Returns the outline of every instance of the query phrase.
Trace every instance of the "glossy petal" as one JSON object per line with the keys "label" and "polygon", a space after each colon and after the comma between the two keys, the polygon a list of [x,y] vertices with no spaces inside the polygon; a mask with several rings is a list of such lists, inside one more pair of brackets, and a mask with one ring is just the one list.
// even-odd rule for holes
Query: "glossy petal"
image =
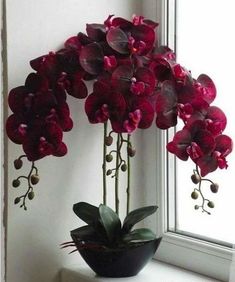
{"label": "glossy petal", "polygon": [[26,121],[22,119],[14,114],[9,116],[6,122],[6,132],[11,141],[17,144],[22,144],[24,140],[27,133],[27,126]]}
{"label": "glossy petal", "polygon": [[84,70],[88,72],[90,74],[95,75],[99,74],[102,70],[104,65],[103,60],[104,56],[101,48],[99,44],[97,43],[92,43],[88,45],[84,46],[80,54],[80,63]]}
{"label": "glossy petal", "polygon": [[182,130],[177,132],[176,133],[172,141],[167,144],[167,150],[172,153],[182,160],[186,161],[188,158],[189,157],[187,152],[186,149],[189,145],[190,144],[192,139],[191,135],[189,131],[185,129]]}
{"label": "glossy petal", "polygon": [[138,54],[140,55],[144,55],[148,53],[148,52],[152,50],[154,42],[155,42],[155,34],[154,30],[150,27],[146,25],[137,25],[139,26],[134,26],[131,31],[131,35],[135,40],[137,42],[144,42],[145,44],[145,48]]}
{"label": "glossy petal", "polygon": [[112,75],[112,81],[111,79],[112,85],[113,87],[119,91],[124,92],[126,92],[130,90],[131,84],[131,80],[133,76],[133,71],[131,66],[125,65],[121,65],[115,69]]}
{"label": "glossy petal", "polygon": [[216,143],[215,151],[217,151],[219,152],[225,157],[232,152],[233,148],[233,142],[231,138],[229,136],[225,135],[220,135],[215,138]]}
{"label": "glossy petal", "polygon": [[127,35],[119,28],[113,28],[108,31],[106,38],[108,43],[110,47],[116,51],[121,54],[128,54],[129,52],[128,44],[129,42]]}
{"label": "glossy petal", "polygon": [[200,168],[200,172],[202,177],[206,176],[209,173],[215,171],[218,167],[217,160],[214,158],[210,156],[205,156],[201,158],[197,161],[197,164]]}
{"label": "glossy petal", "polygon": [[76,98],[78,98],[82,99],[87,97],[88,93],[88,91],[85,83],[81,80],[80,75],[78,75],[74,74],[74,75],[70,77],[70,83],[66,90],[67,90],[68,94]]}
{"label": "glossy petal", "polygon": [[39,73],[46,76],[50,78],[55,77],[59,70],[58,69],[58,63],[56,54],[52,52],[51,52],[47,55],[41,56],[37,58],[30,61],[30,63],[31,67]]}
{"label": "glossy petal", "polygon": [[201,74],[197,79],[197,81],[200,85],[200,91],[202,95],[204,100],[209,104],[213,102],[216,96],[216,88],[214,83],[210,77],[204,74]]}
{"label": "glossy petal", "polygon": [[212,106],[207,109],[207,113],[205,117],[207,124],[207,129],[212,132],[213,135],[215,136],[222,133],[225,128],[227,123],[227,119],[223,111],[219,108],[215,106]]}
{"label": "glossy petal", "polygon": [[95,24],[87,24],[86,26],[86,30],[89,37],[93,40],[97,42],[105,40],[106,34],[105,25],[101,24],[97,24],[93,23]]}
{"label": "glossy petal", "polygon": [[81,50],[82,45],[80,41],[78,36],[74,36],[69,38],[65,41],[64,46],[66,47],[64,48],[69,48],[74,49]]}
{"label": "glossy petal", "polygon": [[18,86],[20,87],[13,88],[9,93],[8,98],[8,102],[9,106],[13,113],[17,113],[19,114],[23,112],[24,111],[25,101],[26,96],[27,98],[28,92],[28,91],[26,87],[24,86]]}
{"label": "glossy petal", "polygon": [[135,77],[138,82],[143,82],[144,84],[144,89],[143,93],[144,95],[148,95],[152,94],[153,91],[155,87],[155,77],[152,71],[147,68],[141,67],[143,68],[138,68],[135,74]]}
{"label": "glossy petal", "polygon": [[175,89],[173,84],[169,81],[165,81],[162,85],[162,87],[161,92],[159,92],[156,98],[156,111],[157,115],[156,122],[157,127],[158,127],[162,129],[167,129],[171,127],[176,125],[177,121],[177,99]]}

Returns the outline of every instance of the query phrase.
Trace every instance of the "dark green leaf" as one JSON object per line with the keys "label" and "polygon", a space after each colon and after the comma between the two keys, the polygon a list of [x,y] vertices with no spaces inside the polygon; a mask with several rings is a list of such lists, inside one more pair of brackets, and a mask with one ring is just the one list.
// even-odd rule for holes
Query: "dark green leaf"
{"label": "dark green leaf", "polygon": [[108,238],[110,242],[112,242],[120,235],[121,227],[121,222],[118,216],[112,209],[105,205],[101,204],[99,207],[99,211],[102,225],[103,225],[106,232]]}
{"label": "dark green leaf", "polygon": [[84,226],[83,226],[73,230],[70,232],[72,239],[73,237],[74,236],[82,240],[90,240],[95,237],[96,233],[94,228],[92,226],[88,225]]}
{"label": "dark green leaf", "polygon": [[123,236],[123,241],[127,242],[136,241],[147,241],[152,240],[156,238],[156,236],[150,229],[144,228],[139,228],[141,229],[136,229],[129,233]]}
{"label": "dark green leaf", "polygon": [[106,242],[104,237],[95,230],[92,226],[88,225],[86,225],[73,230],[70,232],[72,239],[76,241],[76,240],[89,241],[100,243],[101,243],[105,244]]}
{"label": "dark green leaf", "polygon": [[99,211],[98,207],[96,207],[85,202],[80,202],[76,204],[74,204],[73,209],[74,213],[81,219],[89,225],[91,225],[96,226],[99,221],[100,217],[99,216]]}
{"label": "dark green leaf", "polygon": [[145,218],[149,216],[155,212],[157,212],[156,211],[158,207],[156,206],[146,206],[148,207],[143,207],[135,210],[129,213],[126,217],[123,224],[123,230],[126,234],[127,233],[131,230],[134,225]]}

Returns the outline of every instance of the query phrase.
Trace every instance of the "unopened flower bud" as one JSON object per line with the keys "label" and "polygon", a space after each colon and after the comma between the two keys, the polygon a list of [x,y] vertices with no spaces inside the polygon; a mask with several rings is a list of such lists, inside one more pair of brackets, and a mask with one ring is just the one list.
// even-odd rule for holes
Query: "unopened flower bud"
{"label": "unopened flower bud", "polygon": [[13,179],[12,185],[15,189],[16,188],[20,186],[20,180],[19,179],[15,179],[14,181]]}
{"label": "unopened flower bud", "polygon": [[34,192],[32,191],[28,193],[28,199],[31,200],[34,198]]}
{"label": "unopened flower bud", "polygon": [[196,210],[200,209],[199,208],[199,205],[195,205],[194,208]]}
{"label": "unopened flower bud", "polygon": [[121,166],[121,169],[124,173],[127,169],[127,166],[128,165],[124,164]]}
{"label": "unopened flower bud", "polygon": [[107,154],[105,158],[107,162],[111,162],[113,160],[113,156],[110,154],[108,154],[108,156]]}
{"label": "unopened flower bud", "polygon": [[20,197],[16,197],[14,201],[14,204],[18,204],[20,201],[21,200]]}
{"label": "unopened flower bud", "polygon": [[209,201],[207,205],[208,205],[209,208],[214,208],[215,205],[214,204],[212,201]]}
{"label": "unopened flower bud", "polygon": [[23,163],[24,162],[20,159],[16,159],[15,161],[14,159],[14,165],[15,169],[20,169],[22,167]]}
{"label": "unopened flower bud", "polygon": [[198,197],[198,193],[194,191],[194,192],[191,193],[191,198],[196,200]]}
{"label": "unopened flower bud", "polygon": [[39,181],[40,180],[39,175],[35,174],[33,174],[32,176],[31,174],[30,180],[33,185],[36,185]]}
{"label": "unopened flower bud", "polygon": [[106,136],[105,138],[105,142],[104,140],[106,146],[108,146],[112,145],[113,141],[113,137],[111,136]]}
{"label": "unopened flower bud", "polygon": [[108,175],[106,176],[111,175],[112,171],[113,170],[108,169],[110,170],[107,170],[106,175]]}
{"label": "unopened flower bud", "polygon": [[130,147],[128,147],[127,150],[128,156],[133,157],[135,156],[136,152],[136,150],[134,148]]}
{"label": "unopened flower bud", "polygon": [[200,176],[197,174],[193,174],[192,176],[191,174],[191,179],[194,184],[198,184],[200,181]]}
{"label": "unopened flower bud", "polygon": [[216,193],[218,192],[219,185],[216,183],[214,183],[210,185],[210,188],[211,192]]}

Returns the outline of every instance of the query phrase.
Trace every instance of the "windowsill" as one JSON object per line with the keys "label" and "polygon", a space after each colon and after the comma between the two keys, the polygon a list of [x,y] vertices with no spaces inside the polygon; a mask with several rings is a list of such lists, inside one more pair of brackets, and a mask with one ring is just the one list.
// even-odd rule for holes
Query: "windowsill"
{"label": "windowsill", "polygon": [[[200,275],[165,263],[159,261],[153,260],[140,272],[137,276],[128,278],[118,278],[118,281],[143,282],[143,281],[152,282],[156,282],[157,277],[157,281],[172,282],[218,282],[220,281]],[[109,282],[117,281],[117,278],[105,278],[97,276],[94,273],[85,263],[82,262],[77,265],[72,265],[61,270],[61,282],[84,282],[95,281],[100,282],[104,281]]]}

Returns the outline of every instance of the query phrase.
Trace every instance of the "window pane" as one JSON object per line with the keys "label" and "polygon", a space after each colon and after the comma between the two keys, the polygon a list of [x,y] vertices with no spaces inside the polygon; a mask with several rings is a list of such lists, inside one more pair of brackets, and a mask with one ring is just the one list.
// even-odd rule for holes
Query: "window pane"
{"label": "window pane", "polygon": [[[235,5],[234,0],[216,1],[218,0],[181,0],[177,2],[177,14],[176,18],[177,30],[176,51],[177,49],[177,61],[191,71],[194,78],[197,78],[199,74],[205,73],[211,77],[215,83],[217,88],[217,97],[213,104],[220,107],[225,113],[228,119],[228,123],[224,133],[230,136],[235,136],[235,108],[234,104],[235,88],[233,85],[235,80],[235,58],[234,54],[235,46],[235,35],[234,31],[235,23],[235,15],[234,17]],[[215,182],[219,183],[219,191],[216,195],[210,192],[209,184],[203,184],[203,191],[206,197],[215,202],[215,208],[210,210],[211,216],[194,209],[194,205],[200,204],[200,200],[192,200],[190,196],[194,186],[190,179],[193,169],[195,168],[193,163],[177,161],[177,222],[176,226],[178,230],[194,233],[205,236],[232,243],[235,241],[235,224],[234,220],[235,208],[235,155],[233,152],[228,158],[229,169],[217,171],[208,175],[208,177]]]}

